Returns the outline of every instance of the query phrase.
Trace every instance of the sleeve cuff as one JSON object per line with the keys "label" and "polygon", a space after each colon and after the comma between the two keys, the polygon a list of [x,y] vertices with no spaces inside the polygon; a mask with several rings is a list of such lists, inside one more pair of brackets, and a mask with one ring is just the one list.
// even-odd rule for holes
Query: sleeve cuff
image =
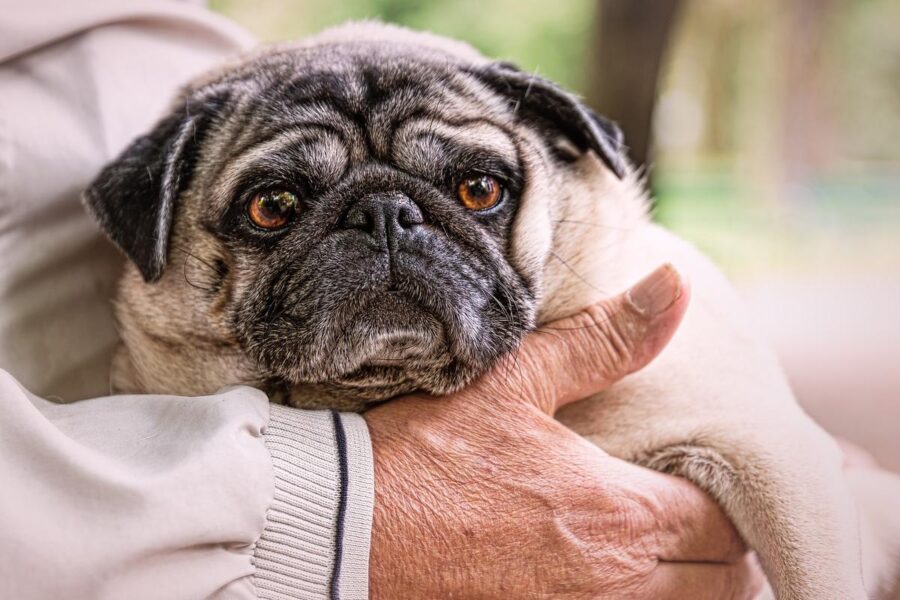
{"label": "sleeve cuff", "polygon": [[259,598],[266,600],[285,600],[299,597],[341,600],[367,599],[368,595],[368,566],[374,491],[373,465],[370,439],[364,419],[356,414],[295,409],[271,404],[269,422],[263,434],[272,459],[275,487],[273,501],[267,513],[266,525],[254,551],[254,582]]}

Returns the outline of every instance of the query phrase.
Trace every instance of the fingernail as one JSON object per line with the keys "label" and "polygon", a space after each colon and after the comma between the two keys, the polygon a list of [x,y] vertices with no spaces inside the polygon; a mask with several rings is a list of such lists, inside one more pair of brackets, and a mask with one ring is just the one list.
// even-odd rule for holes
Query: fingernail
{"label": "fingernail", "polygon": [[634,308],[643,315],[655,316],[664,312],[675,303],[681,295],[682,291],[681,277],[674,267],[667,263],[657,269],[630,289],[627,293],[627,298]]}

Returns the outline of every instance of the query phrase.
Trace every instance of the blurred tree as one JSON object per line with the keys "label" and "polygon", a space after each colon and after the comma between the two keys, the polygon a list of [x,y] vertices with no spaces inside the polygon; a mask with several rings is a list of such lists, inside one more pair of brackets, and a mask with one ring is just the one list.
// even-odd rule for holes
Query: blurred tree
{"label": "blurred tree", "polygon": [[373,9],[377,10],[379,18],[385,22],[405,24],[411,21],[423,11],[422,3],[418,0],[381,0],[378,2],[372,2]]}
{"label": "blurred tree", "polygon": [[651,158],[651,127],[660,69],[679,10],[684,0],[598,0],[592,50],[588,66],[587,101],[599,112],[617,122],[623,130],[631,159],[638,166],[647,165]]}
{"label": "blurred tree", "polygon": [[785,54],[782,89],[783,114],[781,147],[782,151],[784,184],[793,186],[806,184],[812,175],[828,170],[834,159],[834,122],[828,83],[834,79],[829,70],[830,64],[827,45],[830,32],[830,19],[838,2],[834,0],[790,0],[785,7]]}

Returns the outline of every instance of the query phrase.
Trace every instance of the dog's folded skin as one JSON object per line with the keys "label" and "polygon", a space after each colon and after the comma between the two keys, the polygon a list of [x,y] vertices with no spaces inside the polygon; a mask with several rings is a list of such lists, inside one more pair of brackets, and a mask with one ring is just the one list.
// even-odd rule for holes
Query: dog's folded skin
{"label": "dog's folded skin", "polygon": [[[102,172],[86,194],[87,206],[130,259],[116,301],[123,346],[114,363],[113,384],[118,391],[202,394],[236,382],[266,388],[275,402],[353,410],[417,389],[441,395],[465,385],[537,326],[621,290],[664,261],[674,263],[692,282],[693,303],[673,342],[655,362],[602,395],[567,408],[558,418],[615,456],[690,479],[718,501],[759,556],[777,597],[786,600],[853,600],[865,598],[863,571],[872,594],[890,573],[883,547],[874,543],[861,555],[859,521],[835,443],[799,409],[770,350],[758,339],[727,282],[695,249],[649,222],[642,185],[625,162],[619,130],[553,84],[481,56],[464,44],[377,24],[356,24],[328,31],[302,44],[269,47],[188,85],[169,116]],[[862,539],[896,539],[895,529]]]}

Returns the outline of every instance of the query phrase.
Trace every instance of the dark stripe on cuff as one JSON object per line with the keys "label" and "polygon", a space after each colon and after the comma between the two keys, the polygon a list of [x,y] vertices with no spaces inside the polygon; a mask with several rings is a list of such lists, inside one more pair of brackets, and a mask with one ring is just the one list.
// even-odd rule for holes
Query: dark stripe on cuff
{"label": "dark stripe on cuff", "polygon": [[333,422],[339,462],[339,475],[340,475],[338,504],[337,509],[335,535],[335,555],[333,571],[330,586],[330,596],[332,600],[340,600],[339,588],[343,549],[343,543],[348,496],[348,463],[346,435],[340,414],[333,409],[331,413]]}

